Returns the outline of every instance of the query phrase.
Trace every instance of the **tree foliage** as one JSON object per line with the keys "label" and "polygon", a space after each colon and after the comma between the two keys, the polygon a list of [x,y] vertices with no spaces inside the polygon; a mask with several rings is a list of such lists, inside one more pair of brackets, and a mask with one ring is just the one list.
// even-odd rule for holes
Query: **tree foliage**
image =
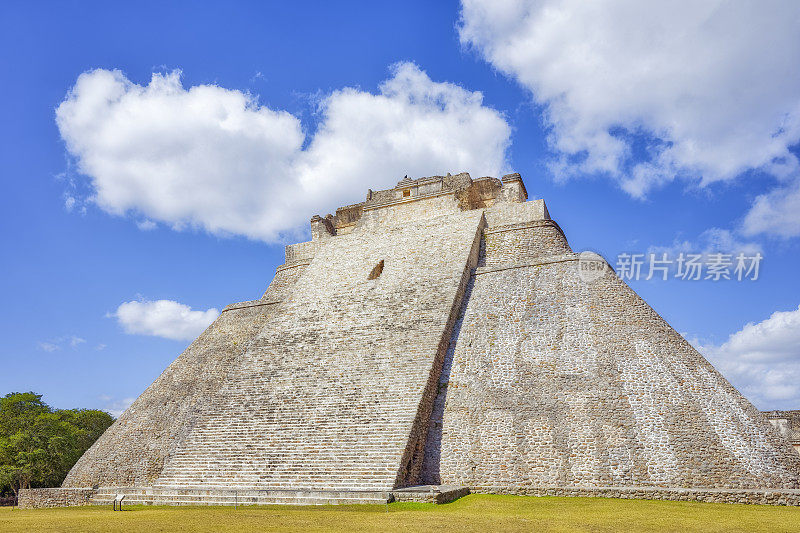
{"label": "tree foliage", "polygon": [[112,416],[104,411],[83,409],[60,410],[52,408],[42,401],[42,395],[28,392],[24,393],[10,393],[0,399],[0,495],[10,490],[16,495],[21,488],[59,486],[70,469],[81,456],[113,422]]}

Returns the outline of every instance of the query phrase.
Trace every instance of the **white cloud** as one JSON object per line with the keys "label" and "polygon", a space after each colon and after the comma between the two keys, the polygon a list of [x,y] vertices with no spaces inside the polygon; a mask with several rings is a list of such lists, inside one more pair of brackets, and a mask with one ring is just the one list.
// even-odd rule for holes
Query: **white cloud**
{"label": "white cloud", "polygon": [[100,395],[98,399],[104,403],[102,409],[110,413],[113,417],[118,418],[135,400],[135,398],[130,398],[116,399],[108,395]]}
{"label": "white cloud", "polygon": [[87,341],[84,339],[73,335],[69,337],[68,341],[69,343],[72,348],[76,348],[81,344],[85,343]]}
{"label": "white cloud", "polygon": [[752,256],[758,253],[764,253],[761,244],[741,239],[738,234],[729,230],[715,227],[701,232],[696,239],[692,240],[676,238],[669,246],[652,246],[647,250],[647,254],[655,254],[659,257],[666,252],[668,257],[673,259],[681,253],[688,254],[702,254],[706,259],[709,254],[718,253],[736,255],[743,253],[747,256]]}
{"label": "white cloud", "polygon": [[44,351],[50,353],[61,349],[61,347],[57,344],[49,342],[39,342],[38,345],[39,348]]}
{"label": "white cloud", "polygon": [[800,236],[800,180],[788,186],[779,188],[768,193],[757,197],[752,207],[744,219],[743,228],[744,232],[749,235],[763,234],[775,235],[786,238]]}
{"label": "white cloud", "polygon": [[149,301],[141,300],[122,303],[113,314],[126,333],[147,335],[161,337],[174,340],[193,340],[215,320],[220,314],[216,308],[211,308],[205,311],[194,311],[189,306],[170,300]]}
{"label": "white cloud", "polygon": [[483,105],[481,94],[450,83],[434,82],[413,63],[398,63],[377,94],[350,88],[335,91],[321,99],[319,110],[320,121],[316,133],[307,139],[296,116],[259,105],[255,96],[213,85],[182,87],[179,71],[154,75],[147,86],[136,85],[118,71],[96,70],[82,74],[56,113],[57,125],[70,153],[76,157],[79,170],[91,179],[94,202],[102,209],[117,216],[132,212],[137,218],[166,223],[176,229],[196,226],[214,234],[236,234],[271,242],[306,225],[312,214],[325,212],[361,199],[369,188],[393,186],[403,175],[418,176],[465,170],[477,175],[498,175],[504,171],[511,128],[500,113]]}
{"label": "white cloud", "polygon": [[545,124],[550,127],[549,142],[559,157],[552,167],[558,177],[597,173],[611,175],[631,196],[643,196],[652,187],[680,176],[706,183],[734,178],[749,169],[762,169],[780,178],[797,172],[798,160],[787,148],[800,139],[800,3],[790,0],[767,2],[682,1],[654,2],[559,0],[462,0],[461,43],[474,46],[490,63],[531,91],[536,102],[544,106]]}
{"label": "white cloud", "polygon": [[797,408],[800,403],[800,306],[796,310],[775,312],[768,318],[758,323],[748,323],[739,331],[731,335],[722,345],[704,344],[696,339],[689,339],[735,386],[760,408],[765,409]]}
{"label": "white cloud", "polygon": [[40,342],[37,344],[40,349],[49,353],[61,350],[64,345],[68,345],[74,350],[78,348],[82,344],[86,343],[86,340],[75,335],[67,335],[69,336],[64,336],[45,342]]}
{"label": "white cloud", "polygon": [[137,222],[137,226],[140,230],[145,231],[149,231],[154,229],[158,226],[157,225],[156,223],[150,220],[144,220]]}

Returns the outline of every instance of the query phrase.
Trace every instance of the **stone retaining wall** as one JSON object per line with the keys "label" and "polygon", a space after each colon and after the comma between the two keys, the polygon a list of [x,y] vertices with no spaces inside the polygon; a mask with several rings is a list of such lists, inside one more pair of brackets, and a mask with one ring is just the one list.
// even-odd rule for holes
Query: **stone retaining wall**
{"label": "stone retaining wall", "polygon": [[[738,490],[647,487],[535,487],[517,488],[505,487],[475,487],[470,489],[460,488],[456,491],[434,492],[392,492],[395,501],[406,501],[436,503],[447,503],[470,493],[526,495],[527,496],[590,497],[679,501],[696,501],[714,503],[725,503],[800,506],[800,490],[742,489]],[[96,491],[90,488],[41,488],[39,489],[22,489],[19,496],[19,507],[25,509],[63,507],[87,505]]]}
{"label": "stone retaining wall", "polygon": [[442,486],[438,487],[434,486],[424,486],[420,487],[412,487],[404,489],[392,491],[392,496],[395,502],[403,502],[426,503],[443,504],[450,503],[460,498],[470,494],[470,490],[466,487],[452,487]]}
{"label": "stone retaining wall", "polygon": [[474,487],[470,489],[471,493],[500,494],[507,494],[531,496],[588,497],[682,501],[696,501],[714,503],[727,503],[800,506],[800,490],[794,489],[738,489],[635,487],[536,487],[516,488],[504,486],[502,487]]}
{"label": "stone retaining wall", "polygon": [[22,509],[65,507],[87,505],[90,498],[97,492],[91,488],[40,488],[38,489],[22,489],[19,494],[18,505]]}

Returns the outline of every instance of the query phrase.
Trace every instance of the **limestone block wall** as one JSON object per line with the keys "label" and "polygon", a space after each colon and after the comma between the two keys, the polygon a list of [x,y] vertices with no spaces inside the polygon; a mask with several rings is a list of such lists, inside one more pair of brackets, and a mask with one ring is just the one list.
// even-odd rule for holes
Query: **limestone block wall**
{"label": "limestone block wall", "polygon": [[23,509],[46,508],[78,506],[87,505],[90,499],[97,492],[90,488],[41,488],[37,489],[24,489],[20,491],[18,501],[18,507]]}
{"label": "limestone block wall", "polygon": [[412,222],[440,216],[459,211],[457,203],[452,193],[433,196],[422,199],[409,197],[407,202],[393,204],[382,207],[365,209],[356,227],[370,227],[380,225],[393,225]]}
{"label": "limestone block wall", "polygon": [[287,245],[285,248],[285,264],[289,265],[301,262],[309,262],[314,256],[318,247],[318,243],[313,241],[305,242]]}
{"label": "limestone block wall", "polygon": [[310,260],[307,262],[296,262],[295,264],[283,265],[277,268],[275,276],[263,295],[261,299],[265,301],[273,301],[285,299],[310,262]]}
{"label": "limestone block wall", "polygon": [[[230,487],[388,490],[399,484],[414,482],[421,467],[423,446],[438,375],[464,288],[477,259],[483,216],[478,210],[323,239],[312,261],[228,375],[221,390],[157,480],[156,486],[223,486]],[[385,266],[378,279],[368,280],[368,275],[381,260]]]}
{"label": "limestone block wall", "polygon": [[787,506],[800,506],[800,490],[794,489],[771,490],[767,489],[715,489],[711,488],[699,489],[631,486],[632,487],[495,487],[491,492],[499,494],[514,494],[534,496],[582,497],[684,501],[698,501],[714,503],[749,504]]}
{"label": "limestone block wall", "polygon": [[309,241],[285,246],[285,264],[281,265],[277,267],[275,276],[262,296],[261,299],[265,301],[275,301],[284,299],[289,293],[294,284],[314,257],[319,245],[319,241]]}
{"label": "limestone block wall", "polygon": [[[542,487],[639,487],[800,488],[800,460],[757,411],[717,371],[621,280],[612,274],[589,284],[579,279],[576,259],[556,233],[544,234],[542,244],[527,244],[535,225],[520,223],[513,231],[521,234],[493,240],[490,221],[479,267],[469,283],[441,375],[426,446],[423,482],[462,484],[477,490],[496,492],[530,492]],[[513,249],[528,256],[515,259]]]}
{"label": "limestone block wall", "polygon": [[535,220],[520,223],[495,226],[485,229],[482,244],[482,253],[479,266],[493,266],[511,264],[530,258],[548,255],[558,255],[572,252],[561,230],[556,223],[550,220]]}
{"label": "limestone block wall", "polygon": [[780,411],[775,410],[763,412],[763,413],[778,433],[792,445],[796,452],[800,453],[800,410]]}
{"label": "limestone block wall", "polygon": [[178,357],[113,424],[79,460],[63,482],[63,487],[120,486],[149,485],[160,475],[166,461],[174,454],[221,386],[227,374],[257,331],[265,324],[275,305],[252,305],[227,310]]}
{"label": "limestone block wall", "polygon": [[496,228],[500,226],[514,224],[529,222],[540,220],[550,220],[549,213],[545,204],[544,200],[540,199],[519,203],[498,203],[485,210],[484,212],[488,228]]}

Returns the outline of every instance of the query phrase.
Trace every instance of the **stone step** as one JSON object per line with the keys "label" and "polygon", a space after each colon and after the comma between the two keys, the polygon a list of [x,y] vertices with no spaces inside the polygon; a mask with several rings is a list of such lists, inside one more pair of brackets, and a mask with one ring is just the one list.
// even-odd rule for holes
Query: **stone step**
{"label": "stone step", "polygon": [[[385,488],[376,485],[354,484],[349,485],[343,484],[338,485],[323,485],[333,490],[353,492],[375,491],[379,491]],[[225,484],[217,483],[217,485],[224,486],[226,490],[235,491],[240,490],[247,490],[254,486],[252,483],[248,484]],[[264,490],[291,490],[291,486],[297,486],[298,483],[290,484],[289,483],[282,485],[271,484],[269,485],[264,485]],[[197,482],[192,484],[198,484]]]}
{"label": "stone step", "polygon": [[470,492],[468,487],[448,485],[422,485],[398,489],[394,489],[392,493],[394,500],[400,502],[410,502],[433,503],[440,504],[449,503],[469,494]]}
{"label": "stone step", "polygon": [[[158,480],[158,485],[218,485],[223,486],[228,482],[240,483],[251,481],[258,481],[261,485],[271,480],[277,483],[290,482],[295,486],[302,484],[302,480],[307,480],[306,485],[318,485],[321,480],[328,480],[332,483],[339,484],[347,484],[360,483],[366,480],[371,480],[373,485],[376,473],[385,476],[393,474],[397,470],[372,470],[368,472],[355,472],[339,469],[329,472],[323,472],[312,470],[273,472],[253,471],[249,473],[228,469],[221,469],[217,471],[210,469],[203,472],[164,473]],[[183,482],[191,479],[202,480],[202,482],[192,484]],[[342,476],[346,476],[349,481],[340,481]],[[215,483],[210,480],[220,478],[220,483]],[[170,480],[181,480],[176,482]]]}
{"label": "stone step", "polygon": [[286,466],[279,468],[268,468],[265,464],[257,468],[239,464],[223,464],[225,465],[199,463],[193,466],[202,466],[206,469],[202,472],[185,470],[168,470],[162,473],[162,478],[180,475],[186,475],[192,477],[201,476],[216,476],[223,473],[226,477],[236,478],[267,475],[271,477],[291,477],[299,474],[305,477],[326,477],[335,476],[339,479],[343,478],[352,479],[366,475],[389,475],[397,472],[397,465],[391,468],[371,467],[367,470],[362,466],[358,468],[349,468],[345,465],[325,465],[329,468],[306,468]]}
{"label": "stone step", "polygon": [[255,476],[244,477],[200,475],[194,476],[183,475],[158,478],[158,484],[169,486],[216,486],[223,487],[232,486],[249,488],[256,487],[290,489],[299,485],[304,485],[310,487],[323,487],[333,490],[340,490],[336,487],[344,486],[349,490],[355,486],[366,486],[371,488],[377,486],[384,488],[385,484],[377,483],[369,476],[355,477],[348,481],[340,481],[333,477],[314,475],[305,477],[295,476],[272,476],[268,477],[260,476]]}
{"label": "stone step", "polygon": [[328,505],[361,504],[385,504],[392,500],[391,492],[386,491],[328,490],[303,490],[291,489],[283,490],[273,489],[261,490],[252,488],[239,490],[223,488],[158,487],[146,488],[121,488],[107,487],[98,490],[89,502],[94,505],[105,505],[112,504],[117,494],[126,494],[124,505]]}
{"label": "stone step", "polygon": [[[227,457],[217,457],[205,459],[186,457],[179,457],[173,460],[171,465],[198,464],[208,465],[219,464],[224,464],[228,461],[234,460],[243,465],[248,465],[254,467],[258,466],[263,469],[265,465],[273,464],[274,468],[289,467],[290,464],[294,468],[306,467],[307,470],[312,470],[315,465],[326,466],[331,469],[339,465],[345,466],[349,468],[364,468],[363,463],[359,464],[355,460],[351,461],[346,461],[339,458],[333,458],[327,461],[306,461],[292,465],[292,463],[287,463],[275,465],[269,461],[265,460],[254,463],[235,456],[229,456]],[[387,469],[395,463],[393,462],[377,462],[371,468],[380,468]],[[286,458],[285,460],[289,461],[292,459]],[[330,461],[335,461],[334,465]]]}
{"label": "stone step", "polygon": [[[208,471],[195,473],[191,472],[167,473],[158,479],[158,485],[188,485],[182,482],[176,483],[167,480],[174,479],[201,479],[208,480],[223,476],[225,481],[238,482],[240,483],[247,480],[258,480],[273,479],[277,482],[284,482],[299,478],[308,480],[307,486],[316,485],[319,480],[329,479],[338,483],[344,475],[348,480],[341,483],[350,483],[365,479],[374,479],[374,474],[382,474],[386,475],[393,474],[396,470],[385,471],[376,469],[369,472],[354,472],[343,469],[327,472],[321,472],[317,470],[272,472],[254,471],[247,473],[238,470],[226,469],[215,470],[210,468]],[[195,485],[219,485],[209,481],[205,481]],[[294,482],[291,486],[297,486],[298,482]]]}

